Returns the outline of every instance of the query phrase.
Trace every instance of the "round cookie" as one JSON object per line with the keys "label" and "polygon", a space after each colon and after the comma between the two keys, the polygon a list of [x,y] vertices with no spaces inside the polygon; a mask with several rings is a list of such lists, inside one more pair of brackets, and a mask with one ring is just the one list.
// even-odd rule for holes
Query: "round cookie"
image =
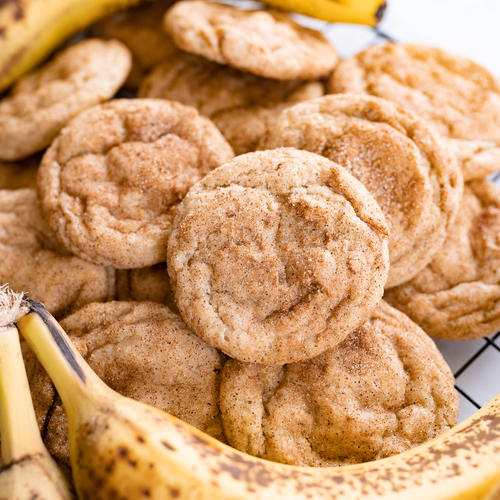
{"label": "round cookie", "polygon": [[374,46],[339,64],[329,82],[328,88],[330,93],[343,93],[348,92],[374,95],[394,101],[419,114],[441,134],[448,138],[461,166],[465,180],[484,177],[500,168],[500,83],[486,69],[465,58],[449,54],[437,48],[420,45],[398,45],[393,43],[383,46]]}
{"label": "round cookie", "polygon": [[224,366],[220,390],[220,406],[225,434],[230,445],[244,452],[266,459],[291,465],[331,467],[361,463],[383,458],[405,451],[433,438],[455,425],[458,417],[458,397],[451,372],[434,344],[423,331],[403,314],[382,302],[371,318],[337,346],[312,359],[282,366],[266,366],[230,360]]}
{"label": "round cookie", "polygon": [[121,42],[132,52],[132,69],[124,85],[131,89],[137,89],[148,72],[152,67],[175,54],[179,50],[162,28],[162,18],[166,11],[172,4],[173,0],[160,0],[153,3],[130,8],[111,15],[99,21],[90,28],[91,36],[107,39],[115,39]]}
{"label": "round cookie", "polygon": [[[109,302],[104,304],[91,304],[61,321],[61,326],[68,334],[74,345],[96,373],[109,387],[123,395],[166,411],[218,439],[224,440],[218,403],[220,378],[224,357],[192,333],[179,316],[162,305],[149,302]],[[40,427],[44,429],[43,440],[49,451],[70,476],[69,445],[66,415],[62,404],[50,379],[41,364],[37,362],[30,381],[36,416]]]}
{"label": "round cookie", "polygon": [[200,116],[195,109],[174,102],[151,99],[112,100],[88,110],[71,121],[54,141],[43,157],[38,173],[39,197],[44,215],[66,248],[80,257],[98,264],[124,269],[146,267],[164,261],[168,236],[178,204],[191,186],[210,171],[233,157],[233,151],[210,119]]}
{"label": "round cookie", "polygon": [[410,279],[428,264],[444,242],[448,229],[456,214],[463,187],[462,177],[453,155],[445,141],[418,116],[386,100],[362,95],[349,94],[345,95],[330,95],[290,107],[271,123],[260,145],[260,149],[271,149],[283,146],[307,150],[321,155],[341,165],[365,185],[381,207],[390,229],[389,251],[391,264],[386,288],[401,284]]}
{"label": "round cookie", "polygon": [[337,53],[321,33],[301,26],[290,19],[289,15],[273,10],[257,11],[241,10],[228,5],[197,0],[178,2],[169,9],[164,19],[164,26],[176,45],[184,51],[205,57],[207,59],[264,77],[280,80],[306,80],[326,77],[338,62]]}
{"label": "round cookie", "polygon": [[341,341],[370,315],[381,298],[388,271],[388,231],[382,212],[367,190],[343,168],[318,155],[289,148],[242,155],[212,172],[193,187],[181,203],[168,244],[167,265],[178,308],[187,324],[204,340],[236,359],[265,364],[280,364],[306,359],[321,353]]}
{"label": "round cookie", "polygon": [[78,309],[91,302],[111,300],[115,293],[115,270],[95,265],[68,254],[63,255],[55,237],[43,221],[38,207],[36,190],[32,189],[19,189],[11,191],[6,190],[0,191],[0,283],[9,283],[13,290],[28,292],[30,297],[43,303],[49,312],[58,317]]}
{"label": "round cookie", "polygon": [[24,158],[47,147],[71,118],[86,109],[112,97],[122,85],[130,71],[131,65],[131,55],[127,48],[119,42],[88,39],[69,47],[57,55],[54,60],[35,72],[20,79],[9,96],[0,101],[0,160],[13,161]]}
{"label": "round cookie", "polygon": [[295,103],[324,95],[324,84],[318,81],[307,82],[299,81],[278,81],[260,77],[209,61],[201,58],[181,52],[158,65],[154,69],[144,80],[139,90],[139,97],[152,97],[175,100],[187,105],[195,106],[200,113],[210,117],[221,131],[238,155],[255,150],[258,143],[267,128],[268,122],[278,115],[281,110]]}
{"label": "round cookie", "polygon": [[463,199],[456,219],[443,246],[428,266],[407,283],[387,291],[385,297],[389,303],[407,314],[429,334],[437,338],[452,340],[470,340],[491,335],[500,330],[500,188],[487,180],[476,180],[466,184]]}

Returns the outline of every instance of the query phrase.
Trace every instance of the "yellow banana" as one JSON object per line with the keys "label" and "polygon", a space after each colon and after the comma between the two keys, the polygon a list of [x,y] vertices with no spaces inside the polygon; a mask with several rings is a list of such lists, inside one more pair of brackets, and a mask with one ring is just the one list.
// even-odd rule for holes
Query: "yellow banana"
{"label": "yellow banana", "polygon": [[276,500],[339,499],[344,500],[382,498],[389,500],[419,499],[452,500],[484,499],[500,476],[500,395],[463,423],[436,439],[405,453],[375,462],[336,468],[303,468],[273,463],[246,455],[227,446],[164,412],[121,396],[105,386],[83,360],[52,316],[36,301],[26,300],[31,311],[17,322],[18,327],[52,378],[65,406],[68,418],[73,474],[80,498],[98,498],[147,499]]}
{"label": "yellow banana", "polygon": [[2,461],[4,465],[0,469],[0,500],[72,500],[74,496],[63,475],[44,446],[38,430],[20,347],[18,329],[9,321],[3,321],[6,317],[2,313],[2,305],[0,300],[0,326],[0,339],[0,429],[2,441]]}
{"label": "yellow banana", "polygon": [[386,0],[277,0],[261,0],[265,3],[301,14],[331,22],[340,22],[369,25],[374,27],[381,19],[386,7]]}
{"label": "yellow banana", "polygon": [[0,1],[0,92],[6,88],[18,78],[44,59],[51,52],[64,41],[97,20],[114,11],[139,3],[140,0],[16,0],[7,1]]}

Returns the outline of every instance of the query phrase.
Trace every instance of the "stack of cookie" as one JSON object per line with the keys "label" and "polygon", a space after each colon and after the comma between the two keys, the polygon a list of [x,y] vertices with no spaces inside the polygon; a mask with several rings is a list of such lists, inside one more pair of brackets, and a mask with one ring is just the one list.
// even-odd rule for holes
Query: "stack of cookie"
{"label": "stack of cookie", "polygon": [[[297,25],[287,15],[270,10],[244,11],[210,1],[159,2],[105,20],[91,30],[94,35],[115,40],[91,39],[68,48],[42,69],[19,82],[0,108],[0,161],[18,161],[45,148],[35,184],[11,176],[21,165],[0,165],[9,175],[0,186],[0,279],[42,301],[62,322],[82,354],[109,385],[126,395],[162,408],[246,453],[289,464],[323,466],[359,463],[393,455],[433,438],[457,423],[458,401],[451,372],[428,335],[456,340],[494,334],[500,322],[500,191],[484,177],[500,166],[500,86],[490,74],[470,61],[427,47],[390,45],[370,48],[352,59],[339,62],[335,50],[319,33]],[[50,451],[69,466],[64,412],[50,381],[31,354],[26,355],[39,422]],[[123,84],[139,98],[109,100]]]}

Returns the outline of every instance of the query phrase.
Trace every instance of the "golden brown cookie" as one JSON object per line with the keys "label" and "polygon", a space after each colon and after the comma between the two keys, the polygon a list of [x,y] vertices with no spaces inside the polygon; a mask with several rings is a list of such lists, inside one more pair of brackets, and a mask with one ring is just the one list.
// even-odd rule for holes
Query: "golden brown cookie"
{"label": "golden brown cookie", "polygon": [[266,366],[230,360],[224,366],[220,391],[220,406],[225,434],[230,444],[241,451],[273,461],[300,466],[338,466],[366,462],[390,456],[412,448],[455,426],[458,415],[458,397],[451,372],[434,344],[426,334],[408,318],[382,301],[370,319],[338,345],[313,359],[283,366]]}
{"label": "golden brown cookie", "polygon": [[62,131],[45,154],[38,172],[39,196],[44,215],[66,248],[77,255],[94,263],[123,269],[147,267],[165,260],[167,240],[178,204],[191,186],[210,171],[233,157],[233,151],[213,123],[192,108],[173,102],[156,99],[125,99],[113,101],[91,108],[74,119]]}
{"label": "golden brown cookie", "polygon": [[115,39],[123,43],[132,52],[132,69],[125,83],[128,88],[137,89],[149,70],[158,63],[170,57],[179,50],[162,28],[162,18],[166,11],[172,4],[173,0],[160,0],[152,3],[135,7],[116,13],[101,20],[90,28],[91,36],[107,39]]}
{"label": "golden brown cookie", "polygon": [[32,189],[20,189],[12,191],[0,191],[0,283],[10,283],[11,288],[19,292],[29,292],[30,297],[43,303],[54,316],[61,316],[78,309],[91,302],[111,300],[115,293],[115,279],[114,270],[95,265],[71,255],[61,255],[54,236],[44,222],[38,209],[36,191]]}
{"label": "golden brown cookie", "polygon": [[453,340],[469,340],[490,335],[500,330],[500,188],[487,180],[476,180],[466,184],[464,195],[455,223],[451,227],[444,245],[428,266],[407,283],[387,291],[385,297],[390,304],[406,313],[429,334],[437,338]]}
{"label": "golden brown cookie", "polygon": [[165,263],[161,263],[154,266],[139,269],[121,270],[116,270],[116,282],[117,300],[138,301],[150,301],[160,303],[166,305],[174,312],[178,312],[173,292],[170,285],[170,281]]}
{"label": "golden brown cookie", "polygon": [[178,308],[187,324],[204,340],[236,359],[265,364],[282,364],[312,357],[337,344],[368,318],[381,298],[388,271],[387,228],[382,212],[367,190],[343,168],[318,155],[288,147],[276,150],[242,155],[212,172],[193,187],[181,203],[168,244],[167,264]]}
{"label": "golden brown cookie", "polygon": [[240,10],[234,7],[213,2],[194,0],[179,2],[169,9],[164,19],[164,26],[176,45],[184,51],[205,57],[207,59],[264,77],[280,80],[309,80],[327,76],[338,62],[337,53],[321,33],[301,26],[290,19],[288,15],[274,10],[258,11]]}
{"label": "golden brown cookie", "polygon": [[[68,334],[74,345],[101,379],[110,387],[122,395],[164,410],[218,439],[224,440],[218,404],[220,377],[224,356],[208,345],[191,332],[178,315],[172,312],[165,306],[149,302],[109,302],[104,304],[91,304],[61,321],[61,325]],[[30,381],[36,415],[39,425],[44,431],[43,438],[46,446],[68,475],[70,474],[68,431],[65,411],[50,379],[38,362]]]}
{"label": "golden brown cookie", "polygon": [[334,93],[348,92],[374,95],[395,101],[425,118],[439,133],[448,138],[461,166],[465,180],[484,177],[500,168],[500,83],[486,69],[465,58],[449,54],[437,48],[420,45],[403,45],[389,44],[384,46],[374,46],[339,64],[329,82],[329,92]]}
{"label": "golden brown cookie", "polygon": [[296,105],[282,112],[280,116],[272,122],[260,145],[260,149],[271,149],[284,146],[307,150],[321,155],[341,165],[365,185],[381,207],[390,228],[389,252],[391,264],[386,288],[406,282],[427,265],[442,245],[457,211],[463,188],[462,176],[451,151],[446,142],[418,116],[386,100],[362,95],[348,94],[344,95],[330,95]]}
{"label": "golden brown cookie", "polygon": [[117,41],[106,41],[94,39],[88,39],[69,47],[57,55],[54,60],[35,72],[20,79],[9,96],[0,101],[0,160],[13,161],[24,158],[47,147],[71,118],[87,108],[109,99],[115,94],[127,77],[131,66],[131,55],[127,48]]}
{"label": "golden brown cookie", "polygon": [[318,81],[309,82],[297,81],[281,81],[264,78],[247,73],[181,52],[156,66],[144,80],[139,90],[139,97],[152,97],[175,100],[195,107],[203,114],[210,117],[219,128],[238,155],[254,150],[262,135],[266,130],[268,122],[284,108],[298,102],[322,96],[324,92],[324,84]]}
{"label": "golden brown cookie", "polygon": [[0,162],[0,189],[11,189],[36,188],[37,186],[36,180],[38,167],[41,159],[41,155],[35,155],[24,160],[16,162]]}

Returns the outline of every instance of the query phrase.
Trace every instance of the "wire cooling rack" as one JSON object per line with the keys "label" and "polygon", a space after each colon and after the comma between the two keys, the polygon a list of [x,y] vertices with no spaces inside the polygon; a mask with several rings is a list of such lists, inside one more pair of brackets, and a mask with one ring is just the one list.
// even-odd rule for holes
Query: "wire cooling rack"
{"label": "wire cooling rack", "polygon": [[[459,423],[464,420],[488,402],[500,392],[500,332],[489,337],[472,341],[454,341],[434,340],[450,367],[456,379],[456,386],[460,399]],[[384,27],[384,21],[381,28],[370,28],[362,26],[328,23],[298,15],[294,18],[303,25],[319,30],[330,40],[337,50],[342,58],[351,57],[356,53],[373,45],[384,44],[390,41],[398,41]],[[500,185],[500,171],[489,178]],[[241,6],[241,0],[237,0],[237,4]],[[228,3],[236,3],[229,0],[224,0]],[[425,43],[425,40],[418,40],[419,43]]]}

